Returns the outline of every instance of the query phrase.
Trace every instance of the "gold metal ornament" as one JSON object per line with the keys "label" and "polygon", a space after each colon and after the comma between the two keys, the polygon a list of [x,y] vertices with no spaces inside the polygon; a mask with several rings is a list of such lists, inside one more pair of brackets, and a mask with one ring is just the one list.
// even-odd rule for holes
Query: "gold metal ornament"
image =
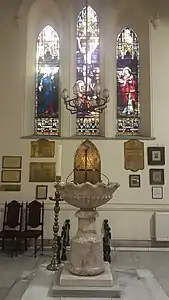
{"label": "gold metal ornament", "polygon": [[[55,196],[54,198],[50,197],[48,198],[52,201],[55,201],[54,210],[54,217],[53,234],[53,244],[52,246],[53,252],[51,261],[49,265],[47,265],[47,270],[51,271],[55,271],[59,270],[60,262],[58,259],[58,252],[59,248],[58,241],[59,223],[60,202],[61,201],[62,201],[60,194],[58,190],[55,191]],[[62,179],[58,176],[56,179],[57,182],[60,182],[61,180]]]}

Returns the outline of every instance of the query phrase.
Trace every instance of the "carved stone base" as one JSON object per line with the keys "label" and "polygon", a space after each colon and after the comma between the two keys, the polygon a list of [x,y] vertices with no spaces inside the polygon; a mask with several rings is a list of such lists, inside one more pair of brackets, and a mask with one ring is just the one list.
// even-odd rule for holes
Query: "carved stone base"
{"label": "carved stone base", "polygon": [[60,286],[64,286],[66,287],[70,286],[83,287],[113,287],[114,284],[113,279],[112,273],[111,271],[110,264],[106,262],[104,264],[105,271],[101,274],[96,276],[78,276],[70,273],[69,270],[69,264],[70,263],[66,262],[63,267],[60,278]]}
{"label": "carved stone base", "polygon": [[72,238],[70,255],[69,260],[70,264],[69,265],[69,271],[74,274],[80,276],[91,276],[98,275],[104,272],[103,249],[103,244],[101,236],[97,234],[95,227],[95,223],[98,212],[95,210],[79,210],[75,215],[78,219],[78,230],[76,236]]}

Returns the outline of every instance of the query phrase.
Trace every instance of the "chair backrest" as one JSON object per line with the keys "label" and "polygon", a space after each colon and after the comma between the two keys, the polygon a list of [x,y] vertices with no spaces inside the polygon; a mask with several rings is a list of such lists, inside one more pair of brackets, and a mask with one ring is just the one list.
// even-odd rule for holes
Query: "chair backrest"
{"label": "chair backrest", "polygon": [[6,227],[13,229],[15,229],[17,226],[19,231],[21,230],[22,223],[23,207],[23,203],[24,202],[20,203],[15,200],[14,200],[9,203],[6,202],[5,205],[4,217],[3,226],[3,231],[4,229],[5,231]]}
{"label": "chair backrest", "polygon": [[29,203],[27,201],[26,205],[26,209],[25,226],[26,231],[28,228],[28,226],[35,229],[36,228],[40,226],[41,226],[41,230],[43,231],[44,215],[44,202],[41,203],[36,200],[33,200],[33,201]]}

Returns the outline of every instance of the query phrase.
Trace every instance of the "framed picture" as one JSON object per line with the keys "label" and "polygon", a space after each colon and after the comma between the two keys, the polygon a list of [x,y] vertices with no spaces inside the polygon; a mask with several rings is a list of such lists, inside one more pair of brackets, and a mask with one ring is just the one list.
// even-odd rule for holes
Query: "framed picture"
{"label": "framed picture", "polygon": [[36,188],[36,199],[47,199],[47,195],[48,187],[47,185],[37,185]]}
{"label": "framed picture", "polygon": [[150,169],[149,172],[149,177],[150,185],[164,185],[164,169]]}
{"label": "framed picture", "polygon": [[138,188],[140,187],[140,175],[138,175],[132,174],[134,175],[129,175],[129,187]]}
{"label": "framed picture", "polygon": [[148,161],[148,165],[165,165],[165,147],[148,147],[147,149]]}
{"label": "framed picture", "polygon": [[21,181],[21,170],[2,170],[1,173],[1,182],[8,183],[20,183]]}
{"label": "framed picture", "polygon": [[155,186],[153,187],[152,188],[152,199],[163,199],[163,187]]}
{"label": "framed picture", "polygon": [[22,157],[20,156],[3,156],[2,159],[2,168],[7,169],[21,169],[22,167]]}

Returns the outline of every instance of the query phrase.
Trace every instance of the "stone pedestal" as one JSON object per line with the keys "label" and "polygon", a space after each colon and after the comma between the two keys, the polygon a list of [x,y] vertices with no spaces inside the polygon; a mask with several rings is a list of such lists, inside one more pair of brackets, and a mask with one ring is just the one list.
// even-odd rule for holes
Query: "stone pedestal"
{"label": "stone pedestal", "polygon": [[55,297],[62,294],[62,296],[68,297],[85,298],[85,299],[90,298],[100,299],[101,298],[106,298],[112,299],[121,297],[121,291],[120,287],[117,283],[113,281],[113,277],[109,262],[104,262],[104,272],[99,275],[95,276],[78,276],[70,273],[69,268],[69,262],[66,262],[63,267],[61,271],[60,280],[59,282],[55,281],[55,283],[53,286],[51,295]]}
{"label": "stone pedestal", "polygon": [[68,261],[69,261],[69,270],[72,274],[80,276],[95,276],[103,273],[105,268],[104,269],[103,252],[103,244],[102,237],[96,233],[95,222],[98,215],[96,208],[108,202],[112,198],[114,193],[120,185],[117,183],[112,183],[108,181],[108,183],[99,182],[95,184],[88,182],[84,182],[80,184],[73,182],[66,182],[67,183],[57,182],[55,185],[56,190],[59,191],[61,199],[63,199],[69,204],[81,210],[75,213],[78,220],[78,230],[76,236],[72,238],[71,245],[71,249]]}
{"label": "stone pedestal", "polygon": [[72,286],[81,287],[99,287],[113,287],[114,284],[111,269],[109,263],[105,262],[104,265],[104,271],[102,274],[95,276],[80,276],[74,275],[69,272],[69,263],[65,263],[61,273],[60,280],[60,286],[68,287]]}
{"label": "stone pedestal", "polygon": [[103,258],[103,244],[102,237],[96,232],[95,225],[96,217],[98,216],[98,212],[95,209],[91,210],[84,210],[80,209],[82,210],[77,211],[75,215],[78,219],[78,228],[76,236],[72,238],[70,255],[69,260],[69,271],[74,274],[80,276],[91,276],[98,275],[104,272],[105,268]]}

